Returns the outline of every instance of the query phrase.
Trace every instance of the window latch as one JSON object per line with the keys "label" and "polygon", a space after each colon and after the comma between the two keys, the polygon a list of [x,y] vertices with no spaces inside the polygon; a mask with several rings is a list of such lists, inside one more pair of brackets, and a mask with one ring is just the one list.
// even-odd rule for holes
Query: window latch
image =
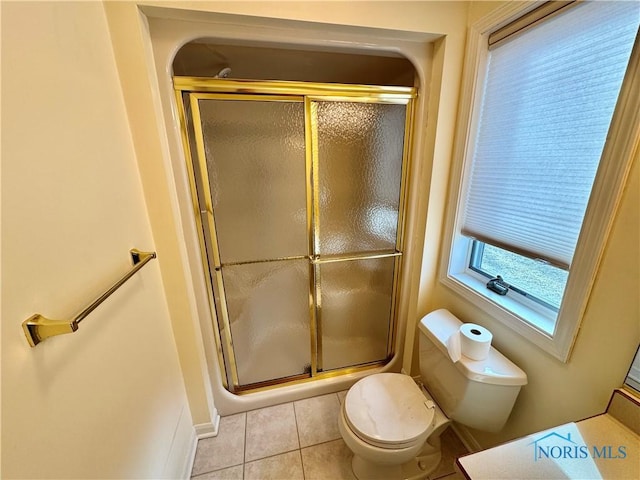
{"label": "window latch", "polygon": [[500,295],[506,295],[509,289],[509,283],[508,285],[499,274],[497,277],[490,280],[486,285],[487,288]]}

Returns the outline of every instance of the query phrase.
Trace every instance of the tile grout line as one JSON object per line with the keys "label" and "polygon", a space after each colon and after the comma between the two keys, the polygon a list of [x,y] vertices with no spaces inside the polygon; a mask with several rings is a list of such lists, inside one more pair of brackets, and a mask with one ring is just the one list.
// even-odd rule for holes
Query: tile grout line
{"label": "tile grout line", "polygon": [[301,450],[298,448],[299,449],[294,449],[285,451],[280,453],[273,454],[263,457],[252,460],[245,463],[252,463],[260,461],[271,458],[276,457],[280,455],[283,455]]}
{"label": "tile grout line", "polygon": [[243,443],[243,459],[242,466],[243,470],[242,475],[243,480],[244,480],[245,476],[246,468],[245,470],[246,460],[247,440],[248,418],[248,412],[244,412],[245,418],[244,438]]}
{"label": "tile grout line", "polygon": [[296,410],[295,406],[295,402],[291,402],[293,410],[294,416],[294,420],[296,429],[296,433],[298,442],[298,449],[299,449],[303,448],[301,446],[299,428],[298,423]]}
{"label": "tile grout line", "polygon": [[[293,449],[282,452],[277,453],[263,457],[254,459],[248,462],[247,462],[246,457],[246,445],[247,439],[248,421],[249,423],[248,413],[252,411],[245,412],[245,448],[243,462],[242,464],[243,468],[243,478],[245,477],[246,471],[246,464],[256,462],[286,454],[298,451],[302,467],[302,459],[301,452],[300,439],[297,420],[296,411],[294,402],[287,402],[278,405],[284,405],[291,404],[294,415],[294,421],[296,430],[296,434],[298,442],[298,447]],[[304,476],[304,468],[303,470],[303,478]],[[254,410],[260,410],[259,408]]]}
{"label": "tile grout line", "polygon": [[300,460],[301,463],[300,463],[302,470],[302,480],[306,480],[305,472],[304,469],[304,465],[301,453],[301,449],[299,449],[298,452]]}
{"label": "tile grout line", "polygon": [[[274,454],[263,457],[258,458],[244,463],[251,463],[271,458],[290,453],[297,451],[301,451],[303,449],[309,449],[317,446],[326,444],[339,441],[341,438],[329,440],[317,443],[305,447],[297,448]],[[220,469],[215,470],[213,471],[218,471],[228,467],[225,467]],[[211,473],[210,471],[206,473]]]}
{"label": "tile grout line", "polygon": [[301,453],[302,446],[301,445],[299,429],[296,410],[295,401],[291,403],[293,408],[294,418],[298,443],[298,452],[300,460],[300,463],[302,471],[303,480],[305,480],[304,466]]}

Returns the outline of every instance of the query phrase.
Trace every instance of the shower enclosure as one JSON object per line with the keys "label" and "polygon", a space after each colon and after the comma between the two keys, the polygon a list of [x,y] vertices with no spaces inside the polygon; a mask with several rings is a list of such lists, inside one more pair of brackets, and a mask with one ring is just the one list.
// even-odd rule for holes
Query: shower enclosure
{"label": "shower enclosure", "polygon": [[339,374],[384,364],[394,355],[396,304],[403,249],[403,216],[414,88],[268,81],[239,81],[192,77],[173,77],[206,278],[209,289],[217,351],[228,391],[237,392]]}

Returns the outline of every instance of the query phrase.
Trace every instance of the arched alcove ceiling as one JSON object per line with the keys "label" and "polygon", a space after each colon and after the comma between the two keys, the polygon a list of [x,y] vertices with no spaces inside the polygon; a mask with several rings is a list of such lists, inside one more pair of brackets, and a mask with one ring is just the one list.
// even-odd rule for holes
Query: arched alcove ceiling
{"label": "arched alcove ceiling", "polygon": [[173,74],[180,76],[192,76],[213,77],[224,68],[231,68],[229,78],[238,79],[308,81],[322,83],[335,83],[404,86],[414,86],[416,81],[415,70],[411,62],[401,55],[388,52],[381,54],[358,54],[335,51],[243,45],[226,44],[214,39],[203,38],[187,43],[178,51],[173,62]]}

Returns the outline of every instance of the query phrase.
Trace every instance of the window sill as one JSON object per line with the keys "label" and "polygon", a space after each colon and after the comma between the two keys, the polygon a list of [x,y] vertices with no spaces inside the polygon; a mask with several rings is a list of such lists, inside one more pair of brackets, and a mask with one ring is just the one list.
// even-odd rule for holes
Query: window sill
{"label": "window sill", "polygon": [[486,313],[509,328],[515,331],[557,358],[562,358],[558,351],[558,347],[553,337],[557,317],[555,312],[544,312],[545,308],[526,300],[520,301],[513,298],[515,294],[511,292],[504,296],[499,295],[486,288],[486,279],[476,277],[473,273],[463,272],[446,276],[441,279],[442,283]]}

